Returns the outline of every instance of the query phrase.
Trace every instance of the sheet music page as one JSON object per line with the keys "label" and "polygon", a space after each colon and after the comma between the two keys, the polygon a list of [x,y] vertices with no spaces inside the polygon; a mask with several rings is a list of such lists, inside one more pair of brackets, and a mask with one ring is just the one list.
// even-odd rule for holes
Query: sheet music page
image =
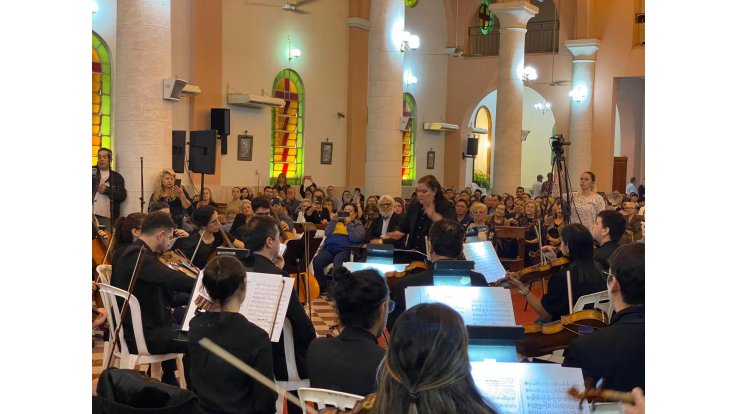
{"label": "sheet music page", "polygon": [[240,311],[249,321],[260,327],[269,334],[272,342],[278,342],[283,326],[293,285],[293,279],[271,274],[248,272],[247,277],[245,300],[241,306]]}
{"label": "sheet music page", "polygon": [[572,368],[562,367],[556,364],[506,363],[499,363],[491,361],[471,363],[471,373],[476,384],[483,395],[494,403],[502,413],[547,414],[589,414],[589,407],[586,402],[579,409],[579,401],[568,395],[567,390],[572,386],[582,389],[584,384],[580,368]]}
{"label": "sheet music page", "polygon": [[203,297],[209,301],[211,300],[207,293],[202,284],[202,279],[203,271],[200,271],[197,277],[194,290],[192,292],[186,314],[182,324],[182,331],[189,331],[189,323],[194,316],[195,316],[196,306],[194,302],[199,295],[203,296]]}
{"label": "sheet music page", "polygon": [[403,271],[408,264],[388,264],[374,263],[352,262],[344,262],[343,264],[346,268],[352,272],[354,271],[363,270],[371,268],[376,270],[383,276],[386,272],[391,271]]}
{"label": "sheet music page", "polygon": [[491,242],[489,241],[483,241],[479,242],[463,243],[463,252],[467,260],[476,262],[474,270],[484,275],[488,283],[494,282],[502,278],[506,275],[506,271],[500,261]]}
{"label": "sheet music page", "polygon": [[412,286],[405,290],[406,305],[407,309],[419,303],[444,303],[457,311],[462,317],[466,325],[513,326],[517,325],[515,320],[510,292],[508,289],[492,287],[430,286]]}
{"label": "sheet music page", "polygon": [[287,247],[286,243],[281,243],[279,247],[279,256],[283,256],[284,253]]}

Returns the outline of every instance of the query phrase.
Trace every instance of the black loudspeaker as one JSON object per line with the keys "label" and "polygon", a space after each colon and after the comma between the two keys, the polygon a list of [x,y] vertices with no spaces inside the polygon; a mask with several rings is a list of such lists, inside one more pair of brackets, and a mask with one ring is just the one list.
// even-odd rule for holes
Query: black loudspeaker
{"label": "black loudspeaker", "polygon": [[217,131],[213,130],[205,130],[201,131],[190,131],[190,138],[189,163],[189,170],[195,173],[211,174],[215,174],[215,161],[216,139]]}
{"label": "black loudspeaker", "polygon": [[211,129],[216,130],[221,139],[221,154],[227,154],[227,137],[230,133],[230,110],[226,108],[211,108]]}
{"label": "black loudspeaker", "polygon": [[172,169],[177,173],[184,173],[185,161],[186,132],[187,131],[174,130],[172,132]]}
{"label": "black loudspeaker", "polygon": [[467,142],[466,155],[471,156],[476,156],[478,153],[479,138],[474,138],[468,137]]}

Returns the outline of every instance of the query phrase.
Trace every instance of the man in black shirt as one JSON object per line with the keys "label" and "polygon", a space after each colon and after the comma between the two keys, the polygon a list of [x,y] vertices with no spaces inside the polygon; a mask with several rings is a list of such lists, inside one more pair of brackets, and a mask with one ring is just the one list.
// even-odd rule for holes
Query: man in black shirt
{"label": "man in black shirt", "polygon": [[[252,252],[254,259],[254,266],[253,271],[258,273],[277,274],[289,277],[287,272],[274,264],[278,256],[280,243],[279,238],[278,223],[273,217],[256,215],[245,225],[241,229],[244,243]],[[314,327],[299,302],[295,289],[292,292],[287,310],[286,317],[291,324],[294,342],[294,351],[297,368],[300,378],[304,379],[308,378],[306,358],[307,350],[310,343],[316,336]],[[285,381],[289,380],[287,369],[284,345],[284,336],[283,331],[278,343],[272,343],[273,348],[274,376],[277,381]],[[291,407],[299,408],[290,404],[289,413],[294,412]]]}
{"label": "man in black shirt", "polygon": [[386,234],[400,229],[401,220],[401,216],[394,213],[394,198],[384,195],[379,198],[378,203],[380,218],[373,221],[367,230],[366,241],[370,243],[388,243],[392,244],[397,248],[403,247],[404,239],[396,240],[385,238]]}
{"label": "man in black shirt", "polygon": [[112,151],[107,148],[100,148],[98,151],[98,161],[97,166],[93,168],[92,184],[93,212],[96,216],[99,223],[105,226],[111,232],[116,220],[120,215],[120,205],[127,197],[127,192],[125,188],[125,182],[123,176],[110,168],[112,159]]}
{"label": "man in black shirt", "polygon": [[[168,248],[173,232],[176,227],[170,216],[162,212],[156,212],[147,215],[143,220],[139,239],[126,248],[112,272],[111,285],[128,290],[139,253],[142,254],[139,272],[132,294],[139,300],[144,335],[148,351],[153,354],[178,353],[188,353],[188,345],[184,342],[175,341],[177,325],[173,324],[169,292],[192,292],[196,280],[163,264],[156,258],[156,253],[164,253]],[[137,352],[131,319],[127,318],[123,323],[126,342],[131,353]],[[175,361],[165,361],[162,365],[164,373],[163,382],[176,383],[173,373],[175,368]]]}
{"label": "man in black shirt", "polygon": [[[429,233],[428,253],[433,263],[443,260],[456,260],[462,253],[465,228],[455,220],[443,219],[432,224]],[[410,286],[434,286],[434,268],[430,268],[418,274],[403,276],[392,290],[391,297],[396,303],[394,311],[389,314],[387,326],[391,329],[396,320],[406,309],[405,289]],[[471,286],[488,286],[486,279],[481,273],[471,272]]]}
{"label": "man in black shirt", "polygon": [[591,378],[594,384],[603,377],[605,388],[622,391],[631,391],[635,386],[644,390],[645,366],[644,288],[645,246],[642,242],[620,246],[610,258],[610,273],[608,271],[607,288],[615,313],[609,326],[590,334],[581,336],[571,341],[566,352],[563,366],[582,368],[584,378]]}
{"label": "man in black shirt", "polygon": [[619,246],[619,242],[625,231],[626,227],[626,219],[621,213],[611,210],[603,210],[597,214],[596,220],[591,229],[591,233],[599,246],[594,252],[593,259],[599,265],[602,270],[607,270],[609,267],[608,259]]}

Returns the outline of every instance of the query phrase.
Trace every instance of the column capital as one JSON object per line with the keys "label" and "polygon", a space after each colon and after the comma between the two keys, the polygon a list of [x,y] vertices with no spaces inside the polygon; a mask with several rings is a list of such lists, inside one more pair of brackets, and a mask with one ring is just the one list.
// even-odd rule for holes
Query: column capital
{"label": "column capital", "polygon": [[367,20],[359,17],[349,17],[347,23],[348,27],[354,28],[353,27],[362,29],[366,31],[370,31],[371,26],[370,21]]}
{"label": "column capital", "polygon": [[565,42],[565,46],[573,56],[573,61],[595,61],[597,52],[600,48],[601,42],[597,39],[577,39],[575,40],[569,40]]}
{"label": "column capital", "polygon": [[528,21],[540,11],[537,7],[526,1],[512,1],[514,2],[494,3],[489,5],[492,12],[498,17],[502,29],[509,28],[520,28],[525,29]]}

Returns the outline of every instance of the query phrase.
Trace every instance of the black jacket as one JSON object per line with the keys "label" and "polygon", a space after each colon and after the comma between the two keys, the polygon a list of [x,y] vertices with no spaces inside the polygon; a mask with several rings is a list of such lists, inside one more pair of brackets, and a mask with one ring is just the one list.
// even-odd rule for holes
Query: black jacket
{"label": "black jacket", "polygon": [[[399,230],[407,235],[406,249],[415,249],[426,254],[425,238],[429,233],[429,229],[433,222],[424,213],[422,205],[418,201],[414,201],[408,208],[402,219]],[[435,210],[446,219],[456,220],[457,218],[453,204],[446,200],[442,200],[435,205]]]}
{"label": "black jacket", "polygon": [[627,308],[615,314],[612,319],[611,325],[590,334],[581,336],[571,341],[566,351],[563,366],[576,367],[582,368],[584,378],[592,378],[593,383],[604,377],[604,388],[622,391],[631,391],[635,386],[644,389],[645,381],[645,342],[644,305]]}
{"label": "black jacket", "polygon": [[[293,289],[287,310],[286,316],[291,323],[293,332],[294,342],[294,349],[297,368],[300,378],[304,379],[309,378],[306,359],[307,354],[307,350],[311,341],[316,337],[315,329],[298,300],[296,289]],[[276,380],[283,381],[288,380],[288,374],[285,356],[283,331],[278,343],[272,343],[274,367],[274,375]],[[253,254],[254,260],[254,266],[253,271],[257,273],[275,274],[279,274],[285,277],[289,277],[288,273],[274,264],[264,256],[257,254]]]}
{"label": "black jacket", "polygon": [[[143,331],[148,351],[154,354],[166,353],[168,342],[177,335],[172,322],[171,304],[169,297],[169,291],[175,291],[191,293],[195,285],[195,279],[175,270],[171,269],[158,261],[154,254],[140,238],[125,249],[113,270],[111,278],[111,284],[116,287],[127,290],[129,285],[141,246],[145,246],[139,274],[133,292],[140,304]],[[125,338],[132,353],[137,352],[132,326],[128,317],[124,322]]]}
{"label": "black jacket", "polygon": [[310,344],[307,356],[311,387],[328,389],[365,396],[376,391],[376,375],[380,364],[385,354],[385,350],[378,345],[376,337],[366,330],[355,327],[346,327],[337,338],[318,338]]}
{"label": "black jacket", "polygon": [[[419,273],[405,276],[399,280],[392,290],[391,297],[395,303],[394,311],[389,314],[387,324],[388,328],[392,329],[395,322],[398,318],[406,309],[406,304],[405,291],[407,287],[414,286],[434,286],[433,271],[435,269],[431,268]],[[484,276],[480,273],[471,271],[471,286],[487,287],[488,284]]]}
{"label": "black jacket", "polygon": [[609,241],[599,247],[594,251],[593,260],[599,265],[602,270],[607,272],[609,269],[609,259],[615,250],[619,247],[619,242]]}
{"label": "black jacket", "polygon": [[[371,226],[367,229],[365,241],[367,243],[374,239],[380,239],[383,223],[383,217],[380,217],[371,223]],[[394,213],[393,212],[388,221],[387,232],[392,232],[400,229],[402,217]],[[404,244],[404,237],[400,240],[384,239],[384,243],[391,243],[397,248],[402,248]]]}
{"label": "black jacket", "polygon": [[[114,227],[115,220],[120,216],[120,205],[127,197],[127,192],[125,188],[125,182],[122,175],[110,169],[110,174],[107,181],[108,185],[104,192],[100,194],[107,196],[111,199],[112,213],[111,222]],[[95,195],[97,192],[97,188],[100,182],[100,174],[99,169],[95,168],[95,174],[93,174],[92,185],[92,199],[94,200]]]}

